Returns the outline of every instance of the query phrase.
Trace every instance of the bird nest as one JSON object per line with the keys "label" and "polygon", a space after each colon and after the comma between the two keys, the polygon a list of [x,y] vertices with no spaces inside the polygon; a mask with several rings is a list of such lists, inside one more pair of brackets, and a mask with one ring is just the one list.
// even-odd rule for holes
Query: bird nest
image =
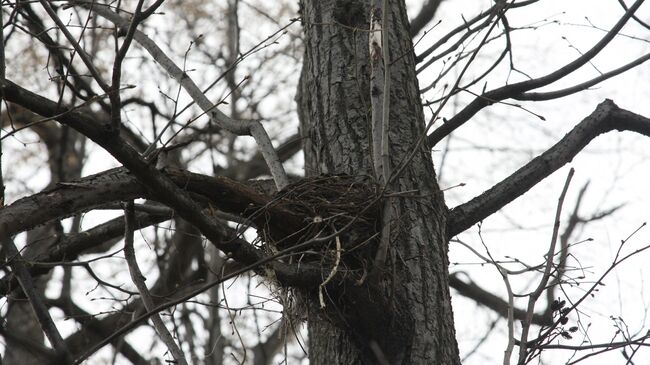
{"label": "bird nest", "polygon": [[270,217],[283,211],[286,217],[285,221],[274,220],[259,230],[261,238],[272,251],[291,251],[290,261],[331,263],[337,256],[347,269],[358,269],[374,253],[380,225],[380,195],[379,187],[369,176],[335,175],[326,175],[299,180],[289,185],[275,195],[273,200],[257,213],[266,214]]}

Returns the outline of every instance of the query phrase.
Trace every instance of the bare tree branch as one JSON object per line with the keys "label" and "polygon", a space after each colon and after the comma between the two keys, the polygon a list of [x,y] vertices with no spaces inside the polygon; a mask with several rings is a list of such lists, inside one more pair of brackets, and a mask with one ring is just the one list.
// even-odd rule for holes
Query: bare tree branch
{"label": "bare tree branch", "polygon": [[[89,342],[98,341],[110,335],[119,321],[115,321],[117,314],[112,314],[101,320],[94,318],[95,316],[85,311],[68,298],[60,298],[56,299],[48,299],[46,302],[49,307],[56,307],[63,311],[66,317],[73,319],[83,327],[80,331],[85,336],[69,337],[65,340],[72,352],[79,353]],[[112,343],[116,350],[135,365],[143,365],[150,364],[151,361],[142,356],[139,351],[134,348],[124,340],[118,339]],[[128,312],[119,314],[128,317]],[[72,341],[72,339],[78,339],[78,341]]]}
{"label": "bare tree branch", "polygon": [[513,96],[513,99],[520,100],[524,100],[541,101],[555,99],[570,95],[587,89],[609,79],[621,74],[650,60],[650,54],[646,54],[638,58],[637,59],[609,72],[604,73],[592,79],[564,89],[547,92],[528,92]]}
{"label": "bare tree branch", "polygon": [[452,237],[464,231],[476,223],[489,216],[517,198],[555,171],[566,164],[592,140],[601,134],[614,130],[623,131],[632,131],[650,137],[650,119],[620,108],[612,101],[607,99],[599,105],[594,112],[577,125],[568,134],[552,147],[531,161],[508,177],[477,197],[452,209],[448,221],[448,237]]}
{"label": "bare tree branch", "polygon": [[[472,282],[466,282],[460,279],[458,273],[454,273],[449,276],[450,282],[450,286],[458,291],[458,293],[486,307],[491,309],[506,319],[508,315],[508,308],[509,304],[501,298],[491,292],[484,289]],[[548,325],[552,323],[552,317],[546,313],[540,314],[533,314],[533,323],[540,325]],[[517,308],[513,308],[513,314],[515,319],[522,320],[526,317],[526,311]]]}
{"label": "bare tree branch", "polygon": [[[115,168],[71,182],[59,183],[54,187],[15,202],[1,210],[4,214],[0,215],[0,224],[5,224],[9,236],[26,230],[42,222],[63,218],[73,214],[103,207],[106,203],[140,198],[157,199],[154,195],[138,182],[135,176],[122,168]],[[229,179],[196,174],[177,169],[166,169],[158,172],[196,199],[201,210],[210,204],[223,211],[246,217],[271,202],[272,198],[251,188]],[[267,208],[272,215],[269,217],[257,215],[250,219],[259,226],[274,227],[283,237],[291,235],[297,227],[302,226],[301,222],[304,217],[283,207],[273,206]],[[48,210],[38,209],[43,206],[49,206]],[[237,246],[224,244],[224,248]],[[168,212],[162,211],[163,216]]]}
{"label": "bare tree branch", "polygon": [[[56,246],[47,250],[47,256],[39,256],[34,260],[27,263],[29,272],[32,277],[43,275],[51,271],[55,264],[65,261],[73,261],[80,255],[94,249],[107,243],[115,243],[114,241],[122,237],[124,232],[124,220],[121,216],[83,232],[67,235],[58,240]],[[136,229],[140,229],[150,225],[162,222],[169,219],[169,215],[157,215],[142,213],[136,213],[135,222]],[[7,295],[19,285],[15,277],[5,276],[0,279],[0,295]]]}
{"label": "bare tree branch", "polygon": [[[216,172],[220,175],[242,181],[255,178],[261,175],[270,173],[268,166],[265,162],[261,153],[257,152],[250,160],[230,166],[224,169],[217,169]],[[297,133],[288,138],[278,146],[277,151],[281,162],[285,162],[292,157],[302,149],[302,141],[300,135]]]}
{"label": "bare tree branch", "polygon": [[13,270],[13,274],[17,276],[17,279],[33,310],[43,331],[54,348],[59,362],[70,364],[72,361],[72,357],[51,316],[47,307],[44,303],[44,300],[34,286],[32,278],[24,263],[22,256],[5,230],[5,226],[0,224],[0,239],[10,265]]}
{"label": "bare tree branch", "polygon": [[618,34],[623,27],[645,0],[637,0],[627,11],[604,37],[589,50],[568,64],[545,76],[504,86],[487,92],[479,96],[457,114],[427,136],[427,141],[430,147],[435,146],[438,142],[469,120],[481,110],[485,107],[500,101],[510,98],[516,98],[528,91],[548,85],[566,76],[580,68],[586,64],[606,47]]}
{"label": "bare tree branch", "polygon": [[[650,24],[647,23],[641,20],[636,16],[633,16],[633,19],[640,25],[649,30],[650,30]],[[628,10],[628,8],[627,4],[625,4],[624,0],[618,0],[619,3],[624,10]]]}
{"label": "bare tree branch", "polygon": [[36,341],[30,338],[22,336],[7,330],[4,326],[0,326],[0,334],[4,337],[7,346],[17,346],[32,354],[33,358],[45,362],[53,358],[56,358],[56,354],[54,350],[50,349],[43,345],[41,341]]}
{"label": "bare tree branch", "polygon": [[[151,294],[144,281],[145,279],[138,265],[134,247],[134,211],[133,202],[131,201],[126,204],[124,216],[125,218],[125,228],[124,255],[128,265],[131,278],[139,292],[141,299],[146,310],[149,311],[154,308],[154,303]],[[157,333],[172,355],[175,361],[182,365],[187,365],[187,361],[184,354],[165,325],[158,312],[150,317],[151,320]]]}
{"label": "bare tree branch", "polygon": [[70,32],[67,27],[58,16],[48,1],[44,0],[39,0],[40,3],[65,37],[73,47],[97,83],[106,94],[111,94],[111,88],[104,80],[101,74],[94,65],[90,57],[79,43]]}
{"label": "bare tree branch", "polygon": [[[240,135],[251,135],[255,140],[267,163],[279,191],[288,184],[288,179],[276,152],[273,147],[269,136],[259,121],[237,121],[232,119],[219,110],[206,96],[185,71],[180,68],[157,46],[155,42],[142,32],[135,30],[134,38],[156,61],[173,78],[178,82],[201,108],[207,114],[221,127],[233,133]],[[120,27],[127,27],[130,23],[103,6],[95,5],[89,9]],[[81,5],[88,6],[87,2],[80,2]]]}
{"label": "bare tree branch", "polygon": [[[121,308],[121,310],[109,314],[101,318],[97,315],[85,315],[85,312],[63,299],[48,301],[53,305],[61,308],[69,315],[78,314],[76,319],[82,322],[83,328],[69,336],[65,340],[69,348],[74,349],[76,361],[80,362],[79,358],[85,358],[93,354],[106,344],[112,344],[118,348],[123,338],[122,336],[113,336],[117,330],[128,324],[135,328],[146,323],[146,317],[133,320],[133,314],[142,313],[144,309],[141,300],[135,300],[128,303]],[[169,296],[160,297],[161,281],[157,281],[152,287],[151,292],[155,294],[153,298],[156,305],[163,303],[167,300],[179,297],[196,288],[197,283],[182,286],[176,292]],[[88,352],[89,347],[95,347],[95,351]],[[111,337],[109,341],[105,342],[105,339]]]}
{"label": "bare tree branch", "polygon": [[[566,179],[563,189],[558,199],[551,240],[549,246],[546,256],[546,261],[543,273],[537,286],[528,296],[529,297],[525,319],[522,322],[522,328],[520,340],[521,345],[527,343],[532,319],[537,301],[544,291],[551,278],[554,262],[557,241],[561,220],[561,214],[565,197],[574,174],[575,170],[571,168]],[[527,354],[527,346],[520,346],[518,359],[518,364],[524,364]]]}
{"label": "bare tree branch", "polygon": [[[236,243],[225,239],[223,228],[212,218],[203,213],[201,206],[191,198],[188,192],[177,186],[170,177],[157,169],[150,162],[143,160],[136,151],[115,134],[104,133],[101,124],[85,111],[77,110],[68,111],[54,102],[22,88],[6,79],[1,89],[9,101],[22,105],[43,116],[55,117],[62,123],[70,126],[100,145],[125,165],[134,176],[151,191],[155,199],[175,209],[178,214],[201,230],[201,232],[221,250],[240,262],[252,264],[267,260],[264,253],[250,245]],[[272,266],[278,279],[298,286],[316,282],[320,276],[320,270],[313,271],[311,275],[306,275],[304,268],[298,269],[275,261]],[[270,214],[271,219],[277,219],[278,233],[283,237],[291,236],[281,232],[301,226],[300,224],[291,225],[286,222],[301,219],[285,209],[285,214]],[[214,197],[218,201],[223,201],[228,195],[215,195],[214,189],[205,187],[199,193]],[[232,188],[245,190],[258,197],[262,195],[236,183]],[[191,174],[199,179],[194,181],[201,186],[209,177]],[[14,229],[25,225],[10,217]],[[191,181],[185,180],[183,186]],[[242,194],[235,194],[236,198]]]}
{"label": "bare tree branch", "polygon": [[[482,19],[488,17],[500,8],[501,4],[496,4],[477,15],[473,18],[464,22],[449,32],[439,37],[437,41],[432,45],[420,54],[416,56],[416,62],[420,63],[436,50],[462,31],[468,31],[469,34],[473,33],[477,30],[484,29],[485,25],[478,26],[473,30],[468,28],[470,27]],[[540,0],[529,0],[515,3],[508,6],[509,9],[527,6]],[[457,42],[456,47],[450,47],[450,51],[456,49],[461,43]],[[436,1],[441,2],[444,0],[427,0],[431,3]],[[468,36],[463,36],[460,38],[465,38]],[[450,52],[443,52],[446,54]]]}

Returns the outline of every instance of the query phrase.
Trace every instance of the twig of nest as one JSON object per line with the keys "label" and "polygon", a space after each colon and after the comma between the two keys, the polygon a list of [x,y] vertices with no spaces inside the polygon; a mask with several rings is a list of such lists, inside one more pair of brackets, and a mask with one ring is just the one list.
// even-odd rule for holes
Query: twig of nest
{"label": "twig of nest", "polygon": [[[342,265],[349,269],[358,269],[371,259],[380,227],[380,214],[379,187],[369,176],[335,175],[327,175],[303,179],[286,187],[275,195],[274,199],[265,206],[256,210],[252,219],[260,222],[267,218],[266,224],[257,224],[260,237],[271,250],[283,250],[317,238],[329,236],[337,237],[341,247],[339,252]],[[315,240],[319,243],[302,248],[299,252],[294,253],[293,258],[302,262],[319,262],[332,264],[337,258],[336,239],[324,241]],[[277,221],[277,213],[271,222],[272,212],[283,212],[287,215],[286,224]]]}

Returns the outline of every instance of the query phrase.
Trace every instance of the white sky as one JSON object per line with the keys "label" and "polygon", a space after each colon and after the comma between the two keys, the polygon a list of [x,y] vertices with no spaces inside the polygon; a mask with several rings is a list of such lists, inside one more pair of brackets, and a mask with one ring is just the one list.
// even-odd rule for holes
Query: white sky
{"label": "white sky", "polygon": [[[572,162],[500,212],[484,221],[482,229],[485,242],[494,258],[517,257],[530,264],[540,263],[550,238],[556,203],[569,167],[574,167],[576,172],[565,203],[565,213],[573,208],[578,190],[589,180],[590,184],[581,212],[585,215],[625,203],[625,207],[612,218],[590,224],[571,241],[576,242],[589,237],[595,241],[580,245],[571,251],[587,269],[586,282],[597,278],[610,264],[619,242],[648,219],[650,168],[650,139],[628,133],[611,133],[595,140]],[[449,190],[446,195],[447,204],[452,207],[481,193],[553,144],[606,98],[611,98],[621,107],[650,117],[650,63],[586,92],[556,101],[525,104],[526,108],[547,118],[544,122],[521,110],[499,105],[488,108],[449,139],[449,152],[442,172],[441,187],[450,187],[462,182],[466,186]],[[554,22],[538,29],[513,32],[515,64],[531,76],[540,76],[570,61],[597,41],[605,32],[589,26],[589,22],[604,29],[609,28],[622,13],[617,0],[542,0],[539,4],[509,13],[511,26],[521,26],[545,20]],[[582,324],[592,323],[588,333],[594,343],[611,340],[615,330],[609,316],[622,317],[632,332],[649,328],[644,322],[650,302],[648,269],[644,267],[650,255],[646,253],[625,264],[608,277],[597,295],[583,304]],[[546,89],[554,90],[619,66],[650,51],[650,42],[619,37],[593,63],[571,77]],[[496,314],[456,295],[453,300],[461,355],[470,351],[484,334],[490,322],[498,318]],[[15,139],[7,140],[7,148],[30,152],[32,157],[19,167],[3,165],[11,193],[17,197],[29,191],[17,183],[29,176],[28,189],[37,190],[47,183],[47,176],[42,173],[35,175],[30,165],[42,164],[43,153],[23,146],[36,147],[28,132]],[[479,260],[459,244],[451,244],[450,252],[451,272],[463,271],[484,288],[505,295],[504,285],[493,266],[472,265]],[[437,18],[444,20],[415,47],[418,53],[445,31],[462,23],[461,13],[468,19],[482,7],[488,7],[492,1],[445,0]],[[506,323],[502,318],[484,345],[465,364],[499,363],[506,343]],[[113,166],[110,158],[94,147],[85,175]],[[625,364],[620,352],[613,351],[587,360],[583,364]],[[501,49],[488,47],[480,55],[471,71],[479,74]],[[637,233],[627,244],[626,253],[650,243],[650,230],[646,228]],[[247,43],[255,43],[274,30],[274,26],[265,23],[249,33]],[[536,277],[512,278],[514,290],[523,293],[536,285]],[[488,90],[500,86],[506,81],[507,67],[502,67],[489,78]],[[543,358],[546,364],[566,363],[570,352],[547,352]],[[475,227],[459,237],[480,251],[484,252]],[[292,89],[283,95],[270,95],[265,108],[270,109],[274,103],[290,103],[295,93]],[[448,118],[473,97],[465,93],[442,113]],[[650,32],[630,23],[623,33],[650,40]],[[278,121],[269,125],[273,135],[286,136],[295,130]],[[650,351],[642,348],[635,357],[635,364],[650,363]],[[85,216],[87,228],[107,218],[103,213]],[[650,21],[650,5],[644,4],[638,13],[642,19]],[[140,265],[153,265],[153,256],[140,255]],[[144,328],[131,334],[129,338],[141,338],[151,331]],[[194,170],[208,172],[204,160],[193,164]],[[571,297],[580,297],[583,288],[567,288]],[[110,279],[127,282],[128,276],[123,272]],[[421,87],[426,85],[431,74],[423,73],[420,80]],[[580,344],[581,337],[576,334],[576,339],[561,341],[565,344]],[[296,124],[294,114],[277,119]],[[433,159],[439,167],[442,153],[436,149]],[[157,79],[145,87],[157,93]],[[418,9],[420,1],[407,1],[413,11]],[[181,56],[188,45],[181,43],[181,47],[173,52]],[[517,300],[517,308],[525,308],[525,301]],[[78,290],[85,294],[84,285],[80,280]],[[256,67],[252,61],[246,67],[253,71]],[[428,72],[436,74],[438,70],[434,65]],[[480,92],[482,84],[474,87],[473,91]],[[512,75],[510,81],[519,80],[520,76]],[[142,250],[146,252],[146,243],[141,241]],[[515,225],[526,229],[514,230]],[[540,309],[546,305],[541,299]]]}

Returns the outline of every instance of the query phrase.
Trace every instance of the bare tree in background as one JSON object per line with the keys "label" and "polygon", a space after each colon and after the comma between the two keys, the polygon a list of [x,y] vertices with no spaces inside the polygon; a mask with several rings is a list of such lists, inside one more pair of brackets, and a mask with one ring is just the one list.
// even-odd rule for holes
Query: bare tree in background
{"label": "bare tree in background", "polygon": [[[570,171],[558,200],[546,255],[535,265],[497,260],[486,247],[474,247],[457,236],[500,210],[572,160],[595,137],[613,131],[629,131],[650,137],[650,120],[605,99],[556,144],[477,197],[448,210],[437,179],[431,151],[495,103],[527,110],[517,103],[559,99],[579,93],[645,63],[650,55],[622,60],[619,67],[567,86],[567,78],[590,64],[618,36],[646,38],[650,29],[639,10],[644,1],[621,2],[620,14],[592,47],[545,75],[513,65],[513,33],[523,30],[509,25],[512,10],[543,5],[544,0],[497,0],[486,9],[478,9],[447,34],[434,33],[442,1],[426,0],[410,23],[404,2],[346,0],[300,1],[299,5],[248,1],[2,1],[2,58],[0,64],[0,96],[2,100],[2,207],[0,211],[0,237],[4,262],[0,288],[5,299],[2,311],[3,364],[26,364],[99,362],[229,364],[309,363],[314,364],[460,364],[449,288],[506,318],[508,336],[502,363],[527,364],[556,347],[589,354],[571,358],[573,364],[605,351],[621,350],[630,364],[649,335],[643,334],[605,343],[571,346],[559,341],[588,331],[570,319],[612,270],[648,247],[627,253],[622,242],[608,270],[593,279],[581,297],[568,298],[562,286],[579,282],[571,262],[572,235],[587,223],[609,217],[619,206],[587,215],[579,212],[587,186],[582,188],[569,218],[563,221],[564,202],[574,171]],[[449,274],[448,245],[464,245],[502,278],[508,295],[504,299],[457,273]],[[508,64],[509,71],[526,77],[494,88],[486,84],[499,65]],[[522,293],[512,288],[511,279],[524,274],[534,275],[534,284]],[[477,59],[498,48],[487,70],[476,70]],[[425,37],[432,44],[416,55],[413,43]],[[623,34],[623,27],[633,23],[640,34]],[[50,181],[38,184],[28,178],[44,176]],[[421,95],[433,90],[436,96],[423,102]],[[525,299],[526,307],[515,306],[515,297]],[[119,212],[109,220],[105,211]],[[461,105],[452,113],[448,105]]]}

